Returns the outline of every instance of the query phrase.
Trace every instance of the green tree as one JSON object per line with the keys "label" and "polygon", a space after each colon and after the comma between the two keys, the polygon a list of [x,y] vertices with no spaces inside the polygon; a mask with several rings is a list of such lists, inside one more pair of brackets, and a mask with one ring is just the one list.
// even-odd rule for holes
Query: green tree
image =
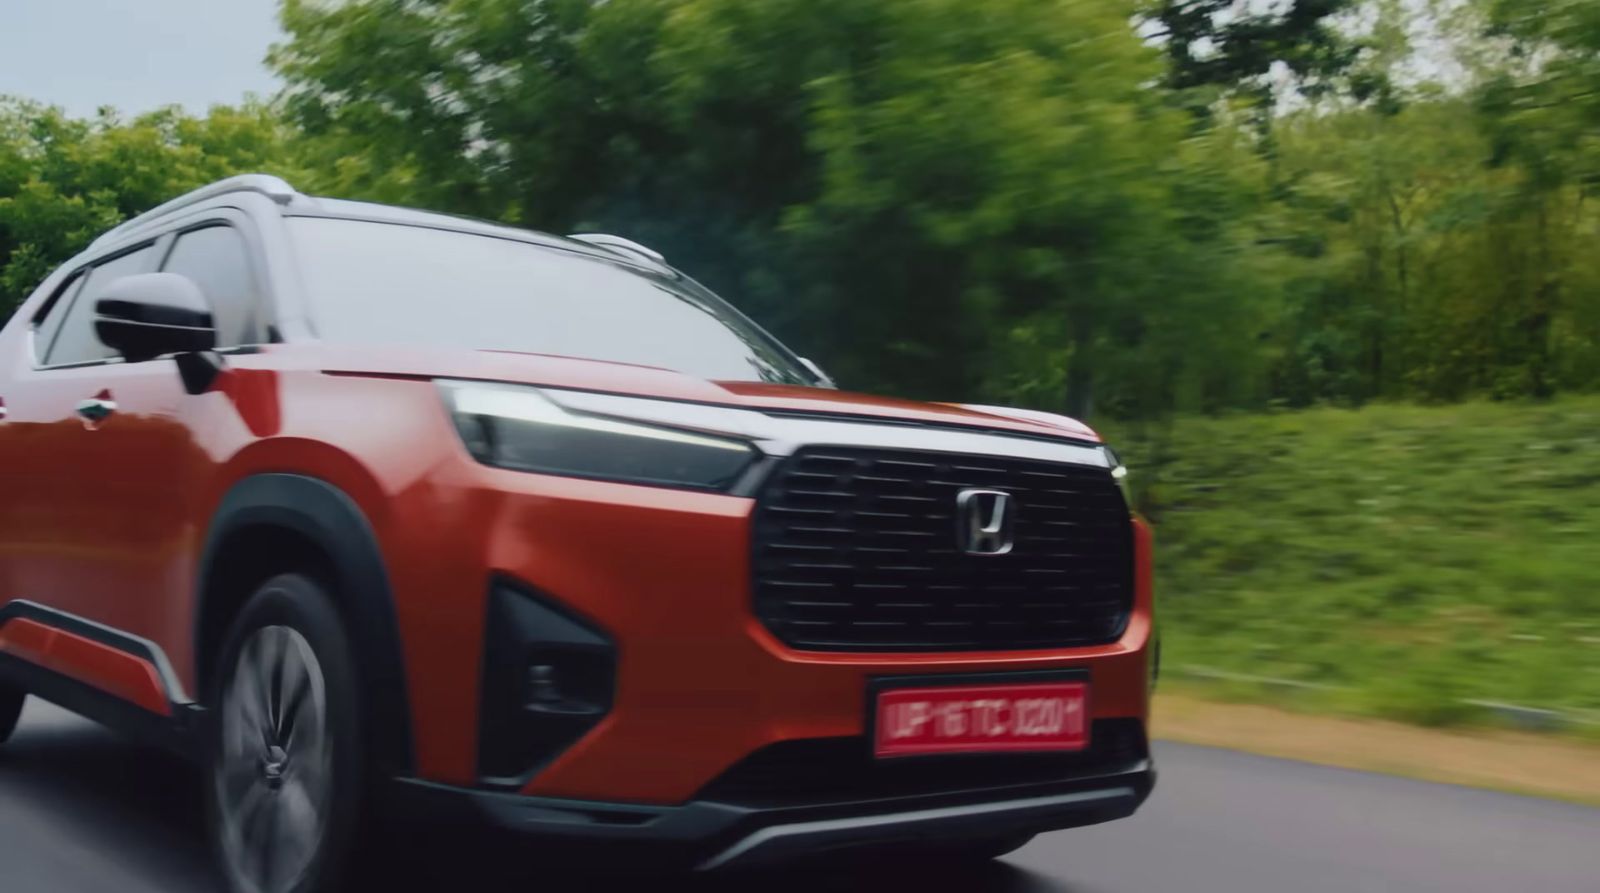
{"label": "green tree", "polygon": [[1515,203],[1529,230],[1526,238],[1537,246],[1528,262],[1508,272],[1537,295],[1522,315],[1512,320],[1515,347],[1529,352],[1531,387],[1541,393],[1582,381],[1592,387],[1600,367],[1600,328],[1600,284],[1594,276],[1600,228],[1593,201],[1600,188],[1600,6],[1586,0],[1489,0],[1484,11],[1489,36],[1497,39],[1496,67],[1485,76],[1477,92],[1482,123],[1493,144],[1493,165],[1519,174]]}
{"label": "green tree", "polygon": [[[1263,186],[1256,154],[1229,126],[1202,136],[1151,87],[1165,75],[1161,54],[1139,38],[1121,1],[993,0],[977,16],[964,0],[765,0],[541,0],[364,0],[333,6],[288,0],[283,20],[290,39],[272,57],[290,83],[289,106],[330,157],[356,159],[338,168],[340,189],[380,197],[407,195],[423,203],[553,229],[600,226],[650,241],[835,369],[851,384],[929,397],[1009,397],[1082,412],[1097,400],[1131,412],[1174,403],[1176,393],[1247,389],[1255,324],[1244,321],[1260,283],[1233,293],[1256,273],[1251,197]],[[1226,359],[1228,372],[1197,373],[1193,358]],[[1127,350],[1151,354],[1148,363],[1113,364]]]}
{"label": "green tree", "polygon": [[1357,108],[1311,110],[1282,119],[1275,127],[1281,236],[1306,262],[1298,278],[1287,281],[1288,311],[1279,328],[1280,360],[1273,380],[1276,392],[1298,404],[1327,399],[1357,402],[1377,398],[1459,399],[1471,395],[1544,396],[1561,387],[1593,386],[1596,360],[1595,305],[1600,292],[1592,250],[1600,216],[1577,184],[1542,179],[1550,157],[1536,165],[1497,158],[1500,121],[1480,115],[1471,98],[1423,91],[1388,115]]}
{"label": "green tree", "polygon": [[218,107],[202,118],[191,117],[172,107],[125,120],[107,108],[89,120],[71,119],[60,110],[19,99],[0,98],[0,299],[7,312],[54,268],[112,225],[192,188],[234,173],[257,171],[292,173],[293,135],[267,106]]}
{"label": "green tree", "polygon": [[1290,0],[1284,3],[1240,2],[1236,0],[1142,0],[1140,14],[1147,24],[1144,32],[1160,43],[1170,60],[1167,82],[1176,89],[1210,88],[1228,90],[1239,89],[1270,100],[1275,92],[1267,77],[1279,64],[1296,78],[1296,88],[1317,96],[1331,89],[1355,63],[1360,47],[1336,23],[1339,16],[1358,5],[1358,0]]}
{"label": "green tree", "polygon": [[[1419,7],[1394,0],[1278,4],[1144,3],[1140,20],[1124,0],[990,0],[978,15],[965,0],[352,0],[338,4],[285,0],[286,42],[271,55],[289,87],[274,105],[77,120],[23,100],[0,101],[0,291],[11,302],[106,226],[204,182],[248,169],[282,173],[307,190],[464,212],[554,231],[609,229],[652,243],[837,373],[848,385],[928,398],[1009,402],[1067,411],[1160,419],[1177,410],[1387,399],[1541,395],[1600,382],[1600,217],[1593,193],[1600,181],[1600,34],[1590,2],[1470,0]],[[1293,111],[1258,101],[1262,75],[1282,61],[1304,86],[1341,79],[1387,85],[1376,103],[1358,90],[1306,91]],[[1453,45],[1466,74],[1429,84],[1413,64],[1410,36],[1424,30]],[[1352,9],[1374,26],[1359,55],[1337,22]]]}
{"label": "green tree", "polygon": [[1487,108],[1505,123],[1500,135],[1502,149],[1512,153],[1521,142],[1523,160],[1532,163],[1561,160],[1572,154],[1588,188],[1600,187],[1600,6],[1588,0],[1487,0],[1485,13],[1488,35],[1507,40],[1506,59],[1496,77],[1490,78],[1482,93]]}

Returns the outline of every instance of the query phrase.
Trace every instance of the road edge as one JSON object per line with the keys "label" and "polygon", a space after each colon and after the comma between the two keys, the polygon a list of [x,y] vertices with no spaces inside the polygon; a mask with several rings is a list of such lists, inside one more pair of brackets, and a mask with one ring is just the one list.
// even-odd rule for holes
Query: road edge
{"label": "road edge", "polygon": [[1600,745],[1525,732],[1436,730],[1377,720],[1303,714],[1269,706],[1212,701],[1186,693],[1162,692],[1156,696],[1151,727],[1156,739],[1234,750],[1298,761],[1557,800],[1600,807]]}

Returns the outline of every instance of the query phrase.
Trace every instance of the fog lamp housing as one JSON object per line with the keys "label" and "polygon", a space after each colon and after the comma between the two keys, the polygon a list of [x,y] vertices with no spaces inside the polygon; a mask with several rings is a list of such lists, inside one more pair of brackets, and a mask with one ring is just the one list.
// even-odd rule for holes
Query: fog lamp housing
{"label": "fog lamp housing", "polygon": [[478,777],[484,787],[512,790],[523,788],[541,769],[589,732],[612,708],[616,680],[616,646],[605,633],[530,588],[508,581],[496,581],[489,594],[481,690],[478,761]]}

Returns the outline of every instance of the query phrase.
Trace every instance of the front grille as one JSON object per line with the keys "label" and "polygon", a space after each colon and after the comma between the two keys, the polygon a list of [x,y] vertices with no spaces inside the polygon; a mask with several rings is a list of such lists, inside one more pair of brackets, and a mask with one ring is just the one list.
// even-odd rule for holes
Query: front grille
{"label": "front grille", "polygon": [[[1114,641],[1125,628],[1133,601],[1133,538],[1128,507],[1107,469],[1039,461],[901,450],[810,447],[787,459],[762,489],[753,521],[753,584],[756,614],[780,640],[797,649],[834,651],[947,651],[1052,648]],[[1003,555],[968,555],[957,546],[957,493],[967,488],[1000,490],[1012,495],[1015,548]]]}
{"label": "front grille", "polygon": [[695,798],[756,808],[839,803],[1049,784],[1129,771],[1149,754],[1141,722],[1136,719],[1097,720],[1092,726],[1089,749],[1075,753],[956,755],[879,760],[872,757],[869,743],[862,737],[804,739],[781,742],[756,751],[710,783]]}

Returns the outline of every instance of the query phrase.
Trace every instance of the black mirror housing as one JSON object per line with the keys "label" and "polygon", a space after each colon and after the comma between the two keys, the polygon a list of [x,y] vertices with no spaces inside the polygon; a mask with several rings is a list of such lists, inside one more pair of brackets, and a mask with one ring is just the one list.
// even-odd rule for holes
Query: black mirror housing
{"label": "black mirror housing", "polygon": [[111,283],[96,302],[95,330],[100,341],[130,361],[146,360],[171,353],[181,354],[212,350],[216,344],[216,330],[211,306],[198,286],[186,276],[173,273],[147,273],[124,277]]}

